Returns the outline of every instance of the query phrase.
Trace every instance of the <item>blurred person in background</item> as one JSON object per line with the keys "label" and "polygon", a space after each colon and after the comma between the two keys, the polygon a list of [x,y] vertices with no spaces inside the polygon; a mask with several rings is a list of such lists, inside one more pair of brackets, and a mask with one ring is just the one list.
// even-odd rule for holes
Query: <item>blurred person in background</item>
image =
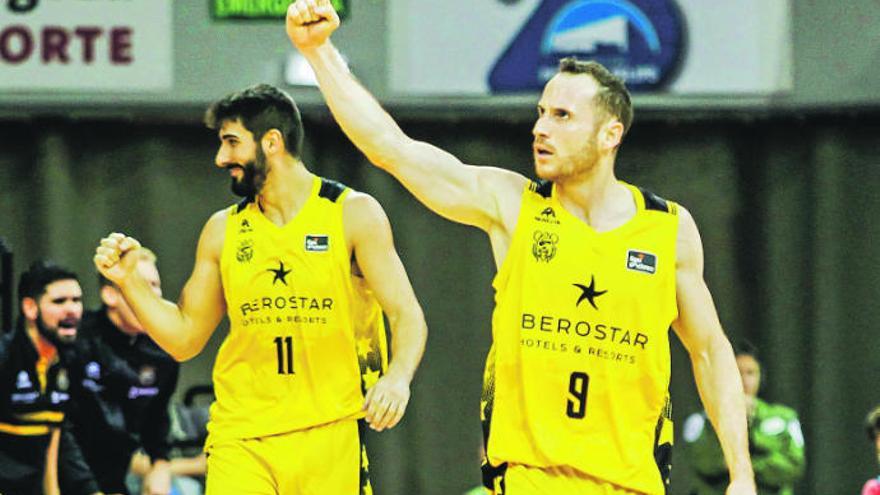
{"label": "blurred person in background", "polygon": [[[19,278],[18,293],[20,314],[16,327],[0,337],[0,493],[15,495],[58,494],[59,454],[65,459],[64,466],[85,466],[72,436],[62,427],[69,401],[72,382],[71,364],[75,362],[75,342],[83,311],[82,292],[76,273],[44,260],[33,263]],[[98,493],[98,487],[90,477],[71,476],[65,495]]]}
{"label": "blurred person in background", "polygon": [[[99,274],[99,288],[102,305],[98,310],[87,312],[83,318],[74,373],[76,380],[69,417],[75,437],[91,472],[103,492],[110,493],[127,493],[125,479],[133,453],[142,447],[150,459],[150,466],[144,473],[142,494],[167,495],[171,492],[171,472],[169,462],[169,400],[176,387],[180,365],[144,333],[143,326],[125,301],[118,287]],[[161,283],[154,253],[143,247],[139,252],[136,269],[157,296],[161,296]],[[62,476],[61,489],[66,490],[66,478]]]}
{"label": "blurred person in background", "polygon": [[[744,343],[735,348],[736,359],[746,397],[749,431],[749,447],[759,495],[792,495],[794,484],[803,476],[805,469],[804,439],[796,411],[784,405],[768,403],[758,397],[762,381],[761,365],[756,348],[750,344]],[[724,495],[728,480],[723,454],[716,435],[706,418],[706,412],[698,412],[688,417],[684,425],[683,434],[689,461],[696,475],[695,484],[690,493],[694,495]]]}
{"label": "blurred person in background", "polygon": [[[873,408],[867,416],[865,422],[866,432],[870,441],[874,444],[878,462],[880,462],[880,406]],[[867,481],[862,490],[862,495],[880,495],[880,475]]]}

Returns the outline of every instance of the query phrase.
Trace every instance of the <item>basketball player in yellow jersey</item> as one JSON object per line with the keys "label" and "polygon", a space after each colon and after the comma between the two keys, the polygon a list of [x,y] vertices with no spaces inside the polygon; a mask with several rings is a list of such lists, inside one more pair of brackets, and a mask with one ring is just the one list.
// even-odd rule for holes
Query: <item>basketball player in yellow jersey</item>
{"label": "basketball player in yellow jersey", "polygon": [[[311,174],[300,159],[303,135],[300,115],[291,97],[270,85],[257,85],[215,102],[206,114],[206,124],[219,132],[220,143],[215,165],[230,172],[233,191],[245,199],[211,216],[200,235],[194,269],[176,305],[155,295],[136,269],[139,242],[118,232],[101,240],[94,261],[101,273],[116,284],[152,338],[179,361],[191,358],[202,349],[226,311],[231,329],[218,353],[213,372],[216,402],[211,406],[207,450],[207,494],[353,495],[373,493],[366,472],[367,462],[361,440],[362,417],[377,431],[395,426],[403,415],[410,396],[410,383],[423,352],[427,332],[423,315],[395,250],[386,214],[373,198]],[[383,309],[391,325],[393,358],[385,374]]]}
{"label": "basketball player in yellow jersey", "polygon": [[345,133],[373,163],[392,174],[428,207],[448,219],[480,228],[489,235],[497,268],[492,350],[487,363],[487,381],[495,390],[487,449],[488,461],[501,472],[489,489],[504,494],[661,494],[665,488],[653,452],[670,435],[662,419],[668,412],[667,392],[669,379],[668,330],[672,325],[690,354],[700,394],[719,435],[731,475],[728,495],[756,493],[748,451],[743,391],[731,347],[723,331],[704,280],[701,242],[693,219],[685,208],[615,179],[614,166],[617,150],[633,118],[629,95],[622,82],[598,64],[567,59],[543,90],[533,131],[536,183],[505,169],[465,165],[442,149],[408,138],[368,92],[356,81],[329,39],[339,22],[329,0],[298,0],[287,10],[287,35],[313,67],[328,105]]}

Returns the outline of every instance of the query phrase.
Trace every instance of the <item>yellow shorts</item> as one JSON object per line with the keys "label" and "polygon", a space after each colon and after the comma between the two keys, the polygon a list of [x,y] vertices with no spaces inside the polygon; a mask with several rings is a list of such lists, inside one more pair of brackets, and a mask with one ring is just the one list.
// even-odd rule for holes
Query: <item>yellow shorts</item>
{"label": "yellow shorts", "polygon": [[368,463],[363,442],[363,422],[348,419],[308,429],[265,437],[229,441],[211,445],[206,449],[207,455],[206,495],[372,495],[367,469]]}
{"label": "yellow shorts", "polygon": [[501,475],[494,479],[494,490],[488,493],[495,495],[556,495],[560,494],[585,495],[638,495],[638,493],[565,467],[547,468],[540,468],[516,464],[509,464]]}

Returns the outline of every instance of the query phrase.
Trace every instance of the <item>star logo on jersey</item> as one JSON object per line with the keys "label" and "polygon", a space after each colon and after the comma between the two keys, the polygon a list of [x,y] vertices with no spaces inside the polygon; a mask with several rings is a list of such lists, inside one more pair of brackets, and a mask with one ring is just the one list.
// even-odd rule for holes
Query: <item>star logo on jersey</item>
{"label": "star logo on jersey", "polygon": [[276,269],[268,269],[267,271],[274,273],[273,286],[279,281],[286,286],[287,284],[286,280],[286,276],[292,272],[289,269],[285,270],[283,261],[279,261],[279,267]]}
{"label": "star logo on jersey", "polygon": [[598,309],[594,299],[608,292],[606,290],[600,291],[596,289],[594,276],[591,276],[591,281],[589,287],[581,284],[572,284],[579,288],[582,292],[577,301],[576,306],[579,306],[582,301],[587,300],[594,309]]}

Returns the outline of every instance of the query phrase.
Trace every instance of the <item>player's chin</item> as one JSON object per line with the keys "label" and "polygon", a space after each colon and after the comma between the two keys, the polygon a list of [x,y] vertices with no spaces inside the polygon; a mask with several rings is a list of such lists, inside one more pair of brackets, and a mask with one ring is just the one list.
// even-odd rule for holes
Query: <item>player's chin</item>
{"label": "player's chin", "polygon": [[540,179],[550,181],[556,181],[561,175],[559,169],[554,164],[541,160],[535,160],[535,174]]}

